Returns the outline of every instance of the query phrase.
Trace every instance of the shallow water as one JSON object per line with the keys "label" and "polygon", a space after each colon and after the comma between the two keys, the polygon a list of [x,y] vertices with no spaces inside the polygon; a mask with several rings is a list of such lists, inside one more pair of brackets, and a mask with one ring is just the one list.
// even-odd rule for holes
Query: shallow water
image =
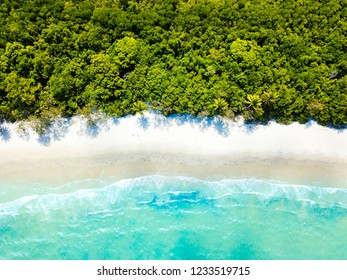
{"label": "shallow water", "polygon": [[347,189],[298,185],[289,185],[281,182],[251,178],[237,179],[225,179],[217,181],[205,181],[187,177],[168,177],[155,175],[117,181],[111,178],[76,181],[60,186],[45,186],[28,182],[0,186],[0,259],[347,259]]}

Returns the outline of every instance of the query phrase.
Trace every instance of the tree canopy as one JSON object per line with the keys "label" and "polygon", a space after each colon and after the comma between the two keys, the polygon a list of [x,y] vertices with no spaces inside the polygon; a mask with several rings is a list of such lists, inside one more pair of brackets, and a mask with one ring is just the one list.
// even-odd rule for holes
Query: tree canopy
{"label": "tree canopy", "polygon": [[242,114],[247,120],[264,122],[273,119],[283,123],[298,121],[303,123],[313,118],[323,125],[347,125],[347,0],[252,0],[69,0],[2,0],[0,7],[0,120],[15,121],[33,117],[42,118],[53,113],[66,117],[87,112],[102,111],[112,116],[119,116],[141,112],[149,108],[161,111],[164,115],[187,113],[200,116],[222,115],[231,118]]}

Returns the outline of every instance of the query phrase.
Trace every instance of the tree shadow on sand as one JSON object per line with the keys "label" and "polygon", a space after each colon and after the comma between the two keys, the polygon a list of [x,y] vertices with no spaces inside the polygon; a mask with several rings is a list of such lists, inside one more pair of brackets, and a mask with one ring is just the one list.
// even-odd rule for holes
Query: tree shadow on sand
{"label": "tree shadow on sand", "polygon": [[247,134],[250,134],[255,132],[257,127],[257,124],[253,123],[247,123],[249,124],[245,124],[244,126]]}
{"label": "tree shadow on sand", "polygon": [[6,127],[0,124],[0,139],[5,142],[7,142],[11,139],[11,135],[10,130]]}
{"label": "tree shadow on sand", "polygon": [[[169,118],[174,120],[177,125],[182,126],[182,125],[196,123],[196,119],[198,118],[188,114],[184,114],[180,115],[176,114],[169,117]],[[198,119],[201,121],[201,118]]]}
{"label": "tree shadow on sand", "polygon": [[228,124],[226,122],[219,118],[215,118],[215,120],[213,122],[213,126],[216,131],[222,136],[225,137],[229,136],[230,133]]}
{"label": "tree shadow on sand", "polygon": [[207,117],[203,119],[200,119],[199,125],[200,129],[205,130],[211,128],[212,128],[220,135],[224,137],[226,137],[230,135],[230,131],[228,123],[221,118],[219,117]]}
{"label": "tree shadow on sand", "polygon": [[43,133],[39,135],[38,140],[39,143],[45,146],[49,146],[52,142],[53,141],[58,141],[62,139],[68,133],[70,125],[71,125],[71,119],[57,119],[52,122]]}
{"label": "tree shadow on sand", "polygon": [[154,118],[154,128],[159,128],[168,127],[170,125],[170,121],[172,117],[169,116],[169,117],[164,116],[159,113],[155,113]]}
{"label": "tree shadow on sand", "polygon": [[148,118],[144,116],[140,116],[137,120],[137,122],[142,129],[147,130],[149,128],[150,124],[149,120]]}
{"label": "tree shadow on sand", "polygon": [[95,137],[99,136],[100,132],[100,127],[99,125],[95,123],[96,124],[87,124],[86,131],[85,130],[86,135],[90,138],[97,138]]}

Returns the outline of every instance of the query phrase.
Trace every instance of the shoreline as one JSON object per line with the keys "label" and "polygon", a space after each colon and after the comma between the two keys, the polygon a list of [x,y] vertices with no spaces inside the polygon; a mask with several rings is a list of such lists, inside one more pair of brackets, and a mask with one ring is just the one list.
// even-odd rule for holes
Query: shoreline
{"label": "shoreline", "polygon": [[210,180],[212,179],[252,177],[284,181],[290,183],[312,183],[327,187],[333,182],[334,186],[347,188],[347,130],[338,130],[320,126],[312,122],[305,125],[296,124],[284,125],[273,123],[266,125],[247,125],[240,121],[234,122],[216,118],[202,119],[184,116],[168,117],[146,112],[144,116],[132,116],[116,119],[100,120],[97,126],[89,127],[85,125],[86,121],[81,118],[73,118],[68,124],[62,120],[58,120],[47,134],[40,137],[29,128],[25,137],[19,135],[16,131],[18,124],[6,125],[11,137],[6,141],[0,139],[0,181],[31,181],[47,183],[52,182],[64,182],[89,178],[100,178],[111,176],[120,179],[156,174],[172,176],[181,175]]}
{"label": "shoreline", "polygon": [[228,178],[254,178],[274,180],[295,184],[312,184],[316,186],[347,187],[347,164],[339,162],[330,163],[314,160],[293,160],[282,158],[271,158],[267,159],[253,158],[248,158],[244,160],[233,160],[226,158],[221,158],[185,157],[167,154],[143,154],[133,153],[123,157],[104,157],[84,158],[69,160],[24,161],[20,163],[10,162],[1,166],[0,177],[0,182],[21,181],[30,181],[50,184],[54,183],[61,184],[72,181],[93,178],[102,178],[112,177],[117,180],[132,178],[150,175],[185,176],[206,180],[216,180]]}

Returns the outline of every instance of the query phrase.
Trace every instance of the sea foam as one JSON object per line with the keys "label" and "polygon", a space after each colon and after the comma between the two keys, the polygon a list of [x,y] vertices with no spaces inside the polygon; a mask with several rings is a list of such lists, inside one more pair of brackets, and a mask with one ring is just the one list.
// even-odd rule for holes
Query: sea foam
{"label": "sea foam", "polygon": [[346,244],[347,214],[347,191],[343,189],[323,188],[313,186],[293,185],[274,181],[253,179],[227,179],[215,181],[206,181],[188,177],[169,177],[156,175],[116,181],[105,186],[92,189],[81,189],[63,193],[49,193],[27,197],[0,203],[0,259],[345,259],[347,250]]}

